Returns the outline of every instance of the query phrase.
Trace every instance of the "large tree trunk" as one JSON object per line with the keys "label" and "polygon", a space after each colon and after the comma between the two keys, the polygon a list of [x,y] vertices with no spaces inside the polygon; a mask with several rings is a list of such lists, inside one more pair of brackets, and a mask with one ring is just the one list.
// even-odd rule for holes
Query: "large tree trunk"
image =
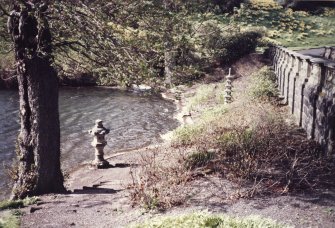
{"label": "large tree trunk", "polygon": [[56,71],[51,67],[51,56],[52,52],[51,43],[51,36],[46,16],[47,5],[42,3],[36,3],[36,5],[27,2],[25,6],[17,7],[13,10],[8,22],[9,31],[15,44],[16,59],[18,67],[18,78],[20,101],[20,109],[21,127],[18,139],[18,144],[17,153],[19,162],[18,173],[18,178],[14,186],[12,194],[13,199],[34,195],[64,191],[63,180],[60,164],[60,129],[58,107],[58,83]]}
{"label": "large tree trunk", "polygon": [[63,178],[60,167],[60,132],[58,106],[58,85],[56,73],[47,60],[38,57],[34,57],[25,63],[25,73],[18,75],[20,102],[21,130],[18,139],[19,173],[19,178],[16,183],[13,190],[13,198],[23,198],[29,195],[36,195],[46,193],[64,191]]}

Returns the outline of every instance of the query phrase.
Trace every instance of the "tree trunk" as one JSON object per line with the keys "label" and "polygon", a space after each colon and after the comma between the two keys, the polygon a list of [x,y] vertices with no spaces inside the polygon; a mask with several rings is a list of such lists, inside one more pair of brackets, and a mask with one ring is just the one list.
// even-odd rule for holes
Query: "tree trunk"
{"label": "tree trunk", "polygon": [[52,52],[51,43],[51,36],[46,16],[47,8],[46,4],[39,3],[35,5],[32,3],[25,3],[25,6],[18,6],[12,11],[11,16],[8,21],[8,28],[15,45],[16,58],[18,69],[18,80],[20,100],[20,107],[21,129],[18,137],[17,154],[19,163],[18,172],[18,176],[12,192],[12,199],[23,198],[27,196],[64,191],[63,180],[60,164],[60,128],[58,108],[58,81],[56,72],[51,65],[51,56]]}
{"label": "tree trunk", "polygon": [[164,66],[165,80],[165,84],[171,88],[172,88],[172,81],[174,73],[175,63],[175,58],[173,50],[169,47],[171,46],[170,43],[166,42],[165,46],[164,55]]}
{"label": "tree trunk", "polygon": [[[172,82],[174,74],[175,66],[175,58],[173,48],[173,40],[172,36],[173,30],[173,23],[172,18],[170,18],[165,21],[164,42],[164,67],[165,85],[170,87],[171,88],[173,87]],[[164,2],[163,0],[165,10],[168,12],[168,11],[173,10],[173,8],[170,1],[166,0]]]}
{"label": "tree trunk", "polygon": [[13,198],[23,198],[29,195],[37,195],[45,193],[64,191],[63,178],[60,167],[60,132],[58,106],[58,83],[56,73],[45,58],[35,57],[25,62],[25,73],[18,75],[20,102],[21,129],[18,139],[18,146],[19,166],[18,179],[13,190]]}

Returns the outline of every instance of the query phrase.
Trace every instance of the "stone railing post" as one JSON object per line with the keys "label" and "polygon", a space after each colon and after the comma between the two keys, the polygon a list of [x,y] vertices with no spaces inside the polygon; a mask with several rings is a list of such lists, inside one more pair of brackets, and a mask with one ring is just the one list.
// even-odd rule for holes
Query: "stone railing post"
{"label": "stone railing post", "polygon": [[300,66],[300,62],[297,54],[295,53],[291,53],[292,63],[292,69],[290,78],[290,82],[288,96],[288,105],[290,106],[292,115],[294,112],[294,108],[296,96],[295,91],[297,77],[299,76]]}
{"label": "stone railing post", "polygon": [[327,59],[330,59],[331,51],[331,47],[326,46],[325,49],[325,53],[324,51],[323,57]]}
{"label": "stone railing post", "polygon": [[321,145],[325,150],[328,155],[335,155],[335,62],[328,61],[323,63],[324,66],[322,72],[324,81],[320,92],[318,98],[316,106],[317,110],[316,114],[315,133],[315,138]]}
{"label": "stone railing post", "polygon": [[314,139],[315,135],[316,114],[317,112],[317,101],[323,86],[324,81],[323,66],[322,64],[325,60],[318,58],[313,58],[309,60],[310,68],[310,74],[308,78],[308,83],[306,83],[304,93],[303,116],[302,127],[306,130],[308,137]]}
{"label": "stone railing post", "polygon": [[284,97],[283,104],[288,104],[289,97],[290,95],[290,91],[292,86],[292,82],[293,74],[292,76],[294,60],[293,53],[292,51],[287,50],[287,54],[286,67],[284,75],[284,79],[283,94]]}
{"label": "stone railing post", "polygon": [[302,55],[299,56],[300,64],[300,71],[298,76],[297,74],[296,80],[295,93],[296,97],[295,101],[294,114],[296,118],[298,126],[302,126],[302,122],[303,114],[302,116],[303,110],[303,105],[304,95],[305,85],[308,81],[308,71],[309,65],[308,60],[310,57]]}

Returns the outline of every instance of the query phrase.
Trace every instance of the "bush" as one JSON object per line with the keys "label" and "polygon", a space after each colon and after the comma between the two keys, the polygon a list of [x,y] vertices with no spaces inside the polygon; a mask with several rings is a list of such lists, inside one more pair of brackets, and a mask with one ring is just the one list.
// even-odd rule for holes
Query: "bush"
{"label": "bush", "polygon": [[193,153],[187,157],[185,161],[185,165],[187,169],[193,169],[197,167],[201,167],[206,166],[213,158],[214,160],[215,155],[213,152],[203,151],[199,152],[197,152]]}
{"label": "bush", "polygon": [[202,46],[200,52],[204,53],[206,57],[208,62],[218,62],[222,64],[227,64],[231,63],[248,54],[254,52],[258,44],[258,40],[262,37],[262,33],[258,31],[247,31],[243,32],[233,29],[225,29],[211,23],[207,24],[205,28],[203,28],[203,33],[207,34],[202,40]]}

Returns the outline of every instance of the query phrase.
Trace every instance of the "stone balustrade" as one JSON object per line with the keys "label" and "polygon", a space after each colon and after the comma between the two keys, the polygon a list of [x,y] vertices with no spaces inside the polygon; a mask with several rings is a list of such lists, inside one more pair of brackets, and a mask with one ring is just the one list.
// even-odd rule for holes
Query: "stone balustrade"
{"label": "stone balustrade", "polygon": [[324,58],[316,58],[309,56],[300,54],[283,47],[275,46],[270,48],[269,53],[272,60],[274,69],[277,76],[277,82],[280,95],[283,99],[283,102],[289,105],[291,112],[295,117],[297,124],[306,130],[308,137],[317,141],[324,149],[327,154],[335,154],[335,66],[335,62],[331,60],[335,58],[335,48],[326,49]]}
{"label": "stone balustrade", "polygon": [[323,57],[327,59],[335,61],[335,47],[325,47],[325,51]]}

